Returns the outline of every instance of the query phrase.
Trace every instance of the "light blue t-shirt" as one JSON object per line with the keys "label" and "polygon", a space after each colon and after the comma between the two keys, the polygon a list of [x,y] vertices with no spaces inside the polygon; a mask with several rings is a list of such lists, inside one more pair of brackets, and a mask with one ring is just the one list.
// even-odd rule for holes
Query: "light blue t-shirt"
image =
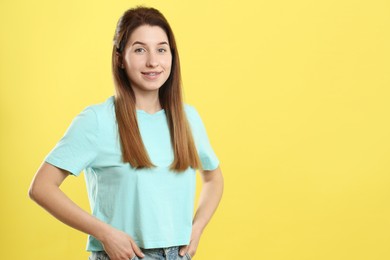
{"label": "light blue t-shirt", "polygon": [[[114,96],[110,96],[104,102],[88,106],[75,117],[61,139],[44,159],[48,163],[65,170],[77,176],[84,170],[89,200],[92,214],[99,219],[128,234],[133,238],[137,245],[143,248],[158,248],[183,245],[189,245],[192,226],[196,181],[195,170],[190,167],[182,173],[170,172],[169,167],[174,158],[166,116],[164,109],[153,114],[137,109],[137,118],[142,139],[151,160],[158,167],[151,169],[141,169],[137,170],[128,163],[123,163],[119,136],[115,114]],[[210,144],[205,128],[197,111],[192,105],[184,104],[185,112],[191,127],[196,147],[204,170],[213,170],[218,167],[219,161]],[[89,234],[87,245],[87,251],[103,251],[102,243]]]}

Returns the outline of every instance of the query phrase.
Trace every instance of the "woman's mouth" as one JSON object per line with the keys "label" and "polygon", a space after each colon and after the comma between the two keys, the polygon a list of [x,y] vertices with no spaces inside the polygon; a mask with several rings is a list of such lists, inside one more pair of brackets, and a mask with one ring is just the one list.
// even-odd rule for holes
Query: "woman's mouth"
{"label": "woman's mouth", "polygon": [[157,79],[161,73],[162,72],[142,72],[142,73],[145,78],[153,80],[153,79]]}

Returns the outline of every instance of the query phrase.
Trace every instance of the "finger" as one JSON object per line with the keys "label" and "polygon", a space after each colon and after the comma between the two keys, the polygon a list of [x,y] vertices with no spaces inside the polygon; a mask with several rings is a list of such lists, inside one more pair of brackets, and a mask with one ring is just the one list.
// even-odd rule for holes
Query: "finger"
{"label": "finger", "polygon": [[185,254],[188,250],[189,246],[188,245],[186,246],[181,247],[181,249],[179,251],[180,256],[184,256]]}
{"label": "finger", "polygon": [[145,256],[138,246],[133,241],[131,242],[134,253],[138,256],[143,258]]}

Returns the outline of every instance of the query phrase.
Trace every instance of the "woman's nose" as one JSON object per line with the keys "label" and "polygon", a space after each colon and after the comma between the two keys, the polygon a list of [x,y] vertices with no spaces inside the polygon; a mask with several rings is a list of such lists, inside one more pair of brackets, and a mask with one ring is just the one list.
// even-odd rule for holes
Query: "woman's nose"
{"label": "woman's nose", "polygon": [[152,53],[149,53],[147,60],[146,66],[149,67],[154,67],[158,66],[158,61],[156,55]]}

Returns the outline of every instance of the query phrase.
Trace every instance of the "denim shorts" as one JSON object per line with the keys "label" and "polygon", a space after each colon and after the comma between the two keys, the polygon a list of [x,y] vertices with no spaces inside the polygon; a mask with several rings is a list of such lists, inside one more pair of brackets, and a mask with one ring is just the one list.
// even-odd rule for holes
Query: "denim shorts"
{"label": "denim shorts", "polygon": [[[179,246],[172,246],[174,247],[160,248],[156,248],[148,249],[140,248],[143,253],[146,256],[143,258],[139,258],[136,256],[132,257],[134,258],[129,258],[129,260],[184,260],[191,260],[191,256],[187,253],[183,256],[179,256]],[[106,252],[104,251],[97,251],[95,252],[91,252],[91,254],[89,258],[89,260],[108,260],[110,259]]]}

